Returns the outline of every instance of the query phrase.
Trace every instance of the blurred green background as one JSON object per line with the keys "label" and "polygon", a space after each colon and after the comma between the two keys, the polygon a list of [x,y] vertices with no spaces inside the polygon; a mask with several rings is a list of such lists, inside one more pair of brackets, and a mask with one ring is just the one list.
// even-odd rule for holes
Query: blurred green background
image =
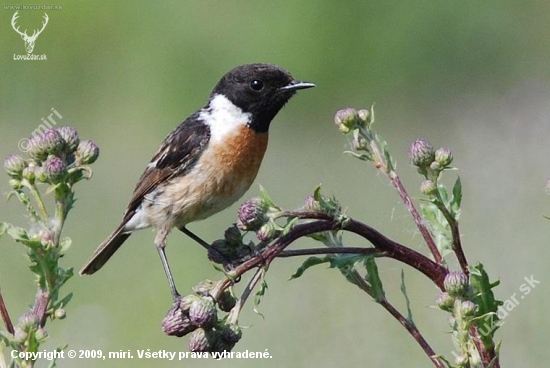
{"label": "blurred green background", "polygon": [[[63,10],[48,10],[49,23],[36,42],[34,54],[47,54],[47,61],[14,61],[13,54],[25,54],[23,41],[9,25],[15,10],[0,8],[0,158],[18,150],[18,140],[28,136],[54,108],[64,117],[57,124],[76,126],[82,138],[93,138],[102,149],[91,181],[78,184],[76,206],[70,215],[64,234],[73,238],[73,246],[62,263],[78,269],[117,224],[140,174],[165,135],[184,118],[203,105],[218,78],[234,66],[250,62],[271,62],[289,69],[296,78],[317,83],[318,88],[299,93],[272,123],[270,145],[258,178],[246,197],[256,196],[261,183],[278,204],[295,208],[321,182],[326,193],[336,195],[352,215],[374,226],[392,238],[425,253],[424,243],[387,180],[367,165],[342,154],[348,143],[331,122],[338,108],[376,106],[377,129],[389,143],[406,186],[417,199],[421,179],[407,161],[408,144],[419,137],[452,149],[465,188],[461,230],[468,260],[483,262],[490,275],[503,281],[495,293],[503,301],[516,294],[520,304],[510,312],[497,336],[502,340],[502,366],[535,367],[547,361],[549,294],[548,246],[550,201],[543,188],[550,173],[548,137],[550,133],[550,3],[546,1],[324,1],[73,1],[62,3]],[[175,362],[132,359],[119,361],[61,360],[60,367],[172,367],[176,366],[289,367],[426,367],[432,365],[415,342],[389,314],[344,280],[336,271],[317,266],[299,280],[287,281],[302,260],[288,259],[272,264],[268,277],[269,290],[260,307],[265,319],[253,313],[249,304],[240,320],[248,328],[235,350],[269,351],[273,359]],[[136,233],[105,267],[93,277],[74,277],[64,289],[75,293],[64,321],[50,324],[48,350],[67,342],[72,349],[134,350],[139,349],[187,351],[187,339],[164,337],[159,324],[172,303],[150,230]],[[431,308],[438,292],[424,277],[404,267],[416,323],[436,351],[452,358],[447,314]],[[0,239],[0,286],[12,316],[21,315],[35,294],[21,246],[4,237]],[[170,236],[168,252],[180,291],[187,293],[200,279],[220,277],[205,257],[204,250],[176,231]],[[208,240],[216,240],[235,218],[237,205],[189,228]],[[379,266],[389,297],[402,311],[405,305],[398,286],[402,264],[384,260]],[[21,225],[25,224],[21,206],[14,200],[0,203],[0,219]],[[21,10],[18,22],[22,29],[40,26],[43,10]],[[541,283],[522,300],[519,286],[531,275]],[[9,189],[5,175],[0,188],[3,196]]]}

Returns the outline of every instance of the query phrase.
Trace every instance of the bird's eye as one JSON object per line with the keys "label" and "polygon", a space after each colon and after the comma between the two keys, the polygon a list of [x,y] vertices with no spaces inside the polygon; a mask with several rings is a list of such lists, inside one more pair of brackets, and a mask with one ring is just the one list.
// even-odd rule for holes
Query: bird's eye
{"label": "bird's eye", "polygon": [[264,84],[262,81],[258,80],[252,80],[250,83],[250,87],[255,91],[260,91],[263,89],[264,85]]}

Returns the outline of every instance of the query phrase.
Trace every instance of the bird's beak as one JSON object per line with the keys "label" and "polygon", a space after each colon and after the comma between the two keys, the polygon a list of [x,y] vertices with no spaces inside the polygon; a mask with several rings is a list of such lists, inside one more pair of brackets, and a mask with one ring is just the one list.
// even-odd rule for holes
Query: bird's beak
{"label": "bird's beak", "polygon": [[297,81],[298,80],[293,80],[286,86],[280,88],[279,90],[284,91],[291,91],[315,87],[317,86],[313,83]]}

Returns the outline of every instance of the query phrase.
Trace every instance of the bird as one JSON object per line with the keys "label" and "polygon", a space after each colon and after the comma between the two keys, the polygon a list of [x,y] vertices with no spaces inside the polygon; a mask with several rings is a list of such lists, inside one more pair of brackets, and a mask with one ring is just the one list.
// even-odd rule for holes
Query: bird
{"label": "bird", "polygon": [[119,225],[105,241],[101,243],[80,271],[80,275],[92,275],[103,266],[134,231],[152,227],[156,232],[154,243],[158,251],[174,300],[180,298],[169,266],[165,250],[170,230],[176,228],[208,249],[208,244],[185,227],[190,223],[205,219],[225,209],[237,201],[251,186],[257,175],[268,144],[268,131],[272,120],[298,90],[312,88],[315,84],[294,79],[288,71],[276,65],[260,63],[237,66],[225,74],[212,90],[206,105],[191,115],[166,136],[139,179]]}

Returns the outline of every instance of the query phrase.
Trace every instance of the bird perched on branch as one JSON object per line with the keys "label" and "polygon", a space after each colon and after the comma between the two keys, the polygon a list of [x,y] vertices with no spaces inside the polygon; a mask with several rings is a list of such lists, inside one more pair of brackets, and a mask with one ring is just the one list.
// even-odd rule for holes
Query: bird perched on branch
{"label": "bird perched on branch", "polygon": [[179,297],[165,253],[168,233],[175,227],[204,246],[209,246],[185,227],[189,223],[207,218],[233,204],[249,189],[257,174],[268,143],[268,132],[271,121],[297,90],[315,87],[313,83],[296,81],[285,69],[269,64],[246,64],[235,68],[225,74],[214,88],[206,105],[186,119],[167,136],[139,179],[121,223],[107,239],[101,244],[81,270],[80,275],[92,274],[100,269],[134,231],[150,227],[157,231],[154,242],[157,248],[170,285],[172,295],[175,299]]}

